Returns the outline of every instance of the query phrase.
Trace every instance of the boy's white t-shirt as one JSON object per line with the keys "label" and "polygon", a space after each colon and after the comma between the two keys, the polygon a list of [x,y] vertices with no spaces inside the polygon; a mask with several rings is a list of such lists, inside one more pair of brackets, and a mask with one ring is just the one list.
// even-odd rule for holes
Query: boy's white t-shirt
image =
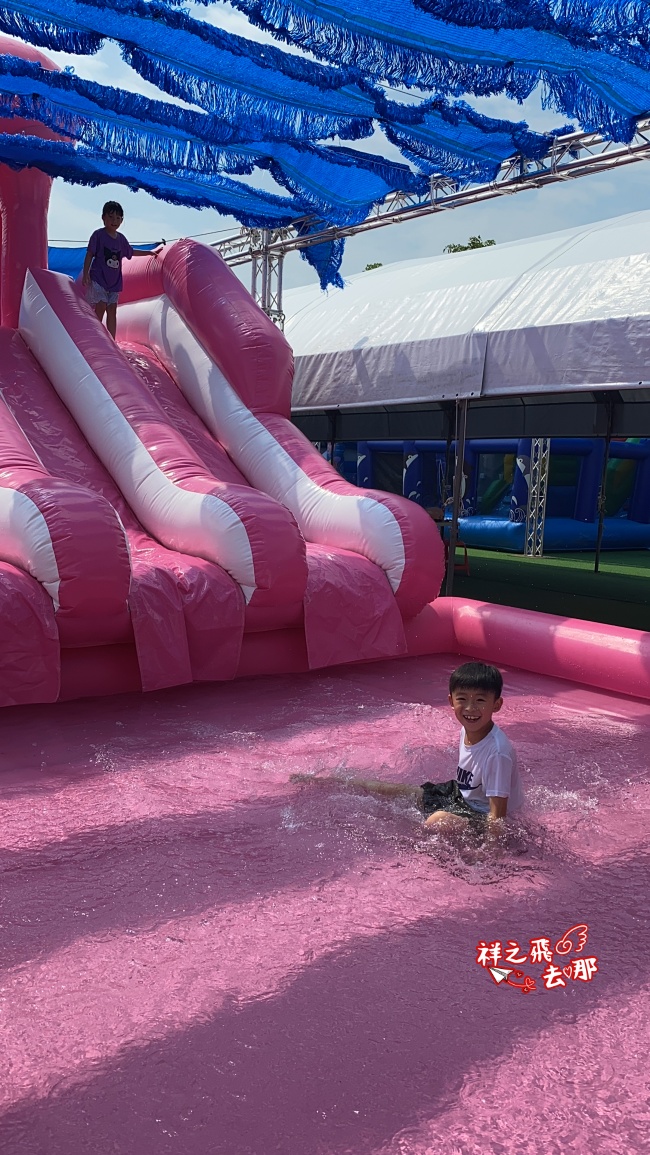
{"label": "boy's white t-shirt", "polygon": [[523,788],[518,770],[515,750],[502,730],[495,723],[489,734],[475,745],[465,746],[465,731],[461,731],[459,749],[459,761],[457,773],[457,783],[464,798],[474,810],[489,813],[489,797],[506,797],[508,801],[508,813],[516,810],[523,804]]}

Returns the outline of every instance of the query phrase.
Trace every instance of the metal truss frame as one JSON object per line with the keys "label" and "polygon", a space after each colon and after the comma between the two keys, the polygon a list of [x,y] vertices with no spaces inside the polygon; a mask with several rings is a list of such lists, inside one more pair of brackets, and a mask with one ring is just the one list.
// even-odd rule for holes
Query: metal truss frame
{"label": "metal truss frame", "polygon": [[455,410],[455,456],[453,486],[453,492],[452,515],[446,561],[447,568],[446,572],[445,595],[451,597],[453,590],[456,552],[458,544],[458,526],[461,510],[465,456],[467,418],[469,402],[467,398],[463,398],[456,401]]}
{"label": "metal truss frame", "polygon": [[328,241],[356,235],[382,227],[457,208],[606,171],[650,158],[650,117],[643,117],[637,123],[635,136],[629,144],[623,145],[607,140],[597,133],[575,133],[556,138],[547,154],[542,159],[530,160],[521,155],[514,156],[503,163],[494,181],[483,184],[461,183],[439,176],[431,176],[427,193],[417,195],[395,192],[374,208],[366,220],[357,225],[329,227],[323,222],[322,227],[306,234],[306,225],[311,229],[319,223],[316,217],[303,217],[280,229],[241,229],[239,233],[214,244],[227,263],[234,266],[252,262],[252,294],[267,314],[282,328],[284,321],[282,306],[282,267],[286,253]]}
{"label": "metal truss frame", "polygon": [[542,557],[544,532],[551,443],[550,438],[532,438],[531,445],[530,474],[524,552],[526,557]]}
{"label": "metal truss frame", "polygon": [[253,297],[267,314],[279,328],[284,329],[285,316],[282,310],[282,280],[284,256],[283,251],[271,250],[271,232],[267,229],[256,231],[250,229],[251,235],[255,232],[259,235],[251,236],[251,244],[255,246],[251,252],[252,269],[251,292]]}

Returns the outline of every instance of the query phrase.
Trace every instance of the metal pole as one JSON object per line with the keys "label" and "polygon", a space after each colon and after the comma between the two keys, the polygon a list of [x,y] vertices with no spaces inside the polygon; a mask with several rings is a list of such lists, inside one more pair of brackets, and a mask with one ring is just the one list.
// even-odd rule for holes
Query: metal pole
{"label": "metal pole", "polygon": [[550,458],[550,438],[534,438],[531,441],[530,475],[524,549],[525,557],[542,557],[546,509],[546,503]]}
{"label": "metal pole", "polygon": [[456,401],[456,452],[454,478],[452,517],[447,563],[447,570],[445,592],[446,596],[452,596],[454,577],[456,548],[458,536],[458,524],[461,506],[467,419],[468,400],[464,398]]}
{"label": "metal pole", "polygon": [[251,259],[251,294],[254,300],[258,303],[258,263],[257,258],[253,255]]}
{"label": "metal pole", "polygon": [[613,426],[613,412],[614,408],[612,399],[608,396],[606,400],[607,410],[607,425],[605,450],[598,503],[598,530],[595,557],[594,572],[599,573],[600,558],[604,526],[606,494],[607,469],[609,460]]}
{"label": "metal pole", "polygon": [[269,229],[262,229],[262,268],[261,266],[262,279],[260,301],[261,308],[266,312],[268,311],[269,297],[269,271],[270,255],[269,251],[270,233]]}
{"label": "metal pole", "polygon": [[263,229],[255,235],[252,231],[250,241],[252,266],[251,293],[254,299],[261,308],[280,329],[284,328],[285,317],[282,311],[282,279],[284,255],[282,251],[272,253],[270,246],[273,238],[270,230]]}
{"label": "metal pole", "polygon": [[280,253],[277,257],[276,266],[276,287],[274,297],[274,310],[272,317],[275,324],[282,330],[284,329],[285,316],[283,310],[283,270],[284,254]]}
{"label": "metal pole", "polygon": [[[441,503],[443,510],[446,506],[449,492],[449,488],[451,457],[453,438],[451,415],[451,408],[446,406],[448,419],[447,424],[447,435],[445,453],[443,488],[441,490]],[[453,493],[453,480],[452,482],[452,495]]]}
{"label": "metal pole", "polygon": [[327,410],[326,415],[329,425],[329,441],[328,441],[330,457],[330,463],[334,469],[334,453],[337,431],[338,410]]}

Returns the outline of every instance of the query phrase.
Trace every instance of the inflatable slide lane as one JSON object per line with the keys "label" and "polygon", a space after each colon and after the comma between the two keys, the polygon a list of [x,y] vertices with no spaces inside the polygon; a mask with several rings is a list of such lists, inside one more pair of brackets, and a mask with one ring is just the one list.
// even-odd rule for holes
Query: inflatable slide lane
{"label": "inflatable slide lane", "polygon": [[[0,328],[0,533],[2,564],[2,602],[14,585],[15,592],[5,606],[7,622],[23,617],[30,603],[36,614],[24,637],[25,650],[21,664],[16,651],[16,665],[9,680],[5,673],[2,696],[7,704],[31,699],[30,686],[40,687],[36,700],[56,700],[60,691],[60,646],[99,646],[122,641],[130,632],[128,604],[131,571],[125,533],[117,512],[100,494],[51,474],[34,450],[5,401],[6,394],[18,384],[25,400],[30,397],[41,373],[16,334],[8,328]],[[3,629],[3,661],[12,652]],[[40,588],[24,581],[24,574],[30,574]]]}
{"label": "inflatable slide lane", "polygon": [[242,480],[271,497],[292,514],[306,543],[308,576],[304,605],[304,627],[310,667],[396,655],[405,651],[402,619],[414,616],[438,594],[443,572],[443,551],[437,530],[425,513],[411,502],[385,493],[361,491],[345,482],[290,422],[293,357],[285,338],[254,302],[242,284],[215,251],[191,241],[182,241],[165,250],[162,256],[128,270],[125,282],[125,304],[120,307],[118,337],[129,357],[139,357],[170,383],[163,403],[177,428],[182,417],[186,436],[207,468],[219,477],[223,461],[236,466]]}
{"label": "inflatable slide lane", "polygon": [[[145,532],[17,332],[1,331],[3,359],[2,390],[5,403],[14,416],[14,428],[19,418],[23,459],[28,445],[31,460],[38,463],[39,475],[51,478],[53,501],[64,487],[85,497],[87,504],[108,512],[120,535],[117,541],[104,525],[101,533],[91,535],[87,518],[80,515],[78,506],[65,523],[59,508],[58,519],[68,551],[73,543],[95,583],[104,582],[83,615],[77,614],[73,631],[55,600],[56,663],[61,673],[61,695],[73,698],[84,692],[100,692],[143,688],[151,690],[192,681],[234,677],[239,664],[244,620],[242,592],[220,566],[166,548]],[[112,613],[106,586],[119,564],[121,577],[119,617]],[[23,532],[23,565],[42,586],[43,593],[55,592],[48,583],[47,571],[28,563]],[[35,525],[35,546],[42,553],[43,524]],[[2,550],[6,557],[7,540],[2,536]],[[18,443],[14,433],[14,461]]]}

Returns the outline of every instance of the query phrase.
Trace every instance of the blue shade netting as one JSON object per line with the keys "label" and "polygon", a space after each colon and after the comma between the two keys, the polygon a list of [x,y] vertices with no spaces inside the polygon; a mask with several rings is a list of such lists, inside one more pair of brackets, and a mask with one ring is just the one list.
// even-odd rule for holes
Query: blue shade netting
{"label": "blue shade netting", "polygon": [[[425,194],[428,188],[425,176],[435,171],[452,178],[492,179],[503,160],[522,148],[530,158],[548,151],[549,137],[531,132],[525,125],[490,119],[461,104],[450,105],[443,97],[417,108],[417,124],[393,130],[383,122],[390,139],[401,148],[415,168],[350,148],[315,145],[299,141],[247,141],[219,119],[79,79],[73,75],[45,70],[37,64],[12,57],[0,56],[0,113],[35,119],[84,146],[85,151],[109,161],[143,167],[151,181],[151,170],[160,169],[171,175],[187,172],[192,176],[252,174],[256,168],[268,170],[293,196],[301,214],[313,213],[334,224],[352,224],[363,220],[372,207],[394,191]],[[401,119],[408,119],[409,108],[404,108]],[[239,143],[227,143],[239,136]]]}
{"label": "blue shade netting", "polygon": [[[437,175],[459,182],[493,180],[502,164],[514,156],[536,160],[547,154],[553,134],[533,133],[524,122],[484,117],[456,96],[503,94],[520,102],[538,87],[545,105],[573,119],[580,128],[622,141],[632,140],[638,118],[650,111],[650,0],[451,0],[229,0],[232,5],[279,39],[310,52],[309,57],[243,38],[190,15],[179,4],[160,0],[0,0],[0,29],[41,47],[81,54],[95,54],[107,39],[117,42],[126,63],[168,97],[193,105],[191,109],[82,80],[70,72],[57,73],[9,56],[0,57],[0,115],[41,121],[64,139],[55,142],[29,137],[0,137],[0,160],[16,167],[33,165],[64,179],[92,185],[114,180],[173,203],[215,208],[253,227],[276,227],[311,216],[310,229],[358,223],[392,192],[426,196],[430,177]],[[339,283],[342,242],[311,247],[303,253],[326,283]],[[402,164],[345,144],[371,135],[377,126],[402,155]],[[236,179],[267,171],[287,194],[280,196]],[[423,99],[392,91],[390,85],[419,90]]]}
{"label": "blue shade netting", "polygon": [[407,0],[385,0],[369,5],[366,0],[331,0],[325,5],[316,0],[228,0],[258,26],[330,63],[357,68],[366,78],[454,95],[469,93],[479,96],[502,93],[518,101],[526,99],[537,85],[542,86],[546,106],[577,120],[586,131],[598,131],[615,139],[631,140],[635,118],[649,110],[649,53],[637,43],[634,30],[618,40],[604,34],[599,38],[581,38],[578,46],[567,37],[528,25],[497,30],[483,17],[483,0],[460,1],[467,18],[462,24],[440,19]]}
{"label": "blue shade netting", "polygon": [[[70,182],[96,187],[106,183],[120,183],[133,190],[142,189],[157,198],[169,203],[199,208],[210,207],[233,216],[248,227],[283,227],[296,220],[300,211],[295,202],[240,185],[226,178],[202,181],[162,174],[149,176],[141,169],[135,169],[124,162],[107,160],[87,155],[69,142],[49,141],[34,137],[0,134],[0,161],[17,170],[31,166]],[[342,241],[339,246],[315,245],[310,248],[310,262],[318,273],[322,289],[339,282],[339,270],[343,249]]]}
{"label": "blue shade netting", "polygon": [[0,28],[48,48],[63,47],[70,32],[68,50],[96,51],[99,38],[109,37],[121,44],[124,57],[141,75],[167,92],[223,116],[250,114],[277,124],[306,121],[315,140],[336,133],[352,140],[365,131],[376,104],[372,89],[362,90],[352,82],[355,77],[371,82],[383,80],[454,95],[503,93],[517,100],[525,99],[537,85],[542,85],[548,106],[577,119],[583,128],[626,140],[631,139],[634,118],[650,109],[649,59],[646,50],[630,42],[625,54],[619,42],[607,39],[608,51],[596,44],[578,48],[565,37],[529,28],[499,30],[454,24],[417,9],[409,0],[383,0],[371,6],[363,0],[322,4],[309,0],[230,0],[254,21],[329,61],[330,68],[234,37],[165,4],[140,0],[53,0],[48,4],[30,3],[28,18],[18,0],[6,0],[0,7]]}

